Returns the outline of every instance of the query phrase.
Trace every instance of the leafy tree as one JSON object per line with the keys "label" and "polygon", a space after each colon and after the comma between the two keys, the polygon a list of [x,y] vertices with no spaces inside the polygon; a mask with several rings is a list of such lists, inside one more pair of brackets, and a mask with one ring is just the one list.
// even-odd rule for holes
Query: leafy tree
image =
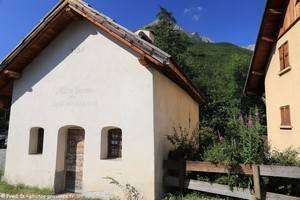
{"label": "leafy tree", "polygon": [[189,44],[188,37],[180,31],[175,28],[176,24],[176,20],[173,16],[171,12],[167,11],[165,8],[161,7],[157,15],[157,20],[155,24],[151,26],[145,28],[152,30],[156,36],[154,41],[155,45],[159,47],[166,52],[174,57],[179,63],[183,63],[183,60],[181,54],[183,54]]}
{"label": "leafy tree", "polygon": [[220,138],[227,134],[231,134],[229,125],[232,119],[238,119],[240,116],[247,117],[251,111],[256,107],[260,122],[263,126],[265,123],[265,110],[264,105],[259,98],[247,97],[243,96],[243,89],[247,74],[252,52],[229,43],[206,43],[199,41],[177,28],[176,20],[169,11],[161,7],[157,15],[157,19],[155,23],[147,27],[155,33],[155,45],[172,55],[177,61],[192,80],[195,86],[205,94],[207,99],[207,104],[202,107],[200,119],[202,126],[210,127]]}
{"label": "leafy tree", "polygon": [[176,20],[174,16],[173,16],[171,12],[170,12],[166,9],[164,7],[160,6],[159,12],[157,14],[157,16],[156,14],[158,20],[160,21],[164,21],[168,23],[176,24]]}

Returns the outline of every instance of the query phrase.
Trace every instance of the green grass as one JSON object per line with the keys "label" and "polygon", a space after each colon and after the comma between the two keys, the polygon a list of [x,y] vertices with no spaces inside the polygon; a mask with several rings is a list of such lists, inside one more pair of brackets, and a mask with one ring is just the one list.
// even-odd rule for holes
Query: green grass
{"label": "green grass", "polygon": [[184,196],[178,195],[167,194],[162,200],[225,200],[225,198],[223,198],[213,197],[201,194],[193,193],[192,194],[188,194]]}
{"label": "green grass", "polygon": [[0,193],[10,194],[14,195],[17,194],[40,195],[52,195],[55,193],[51,190],[46,188],[42,188],[32,187],[26,186],[22,184],[15,185],[11,185],[5,182],[1,181],[0,184]]}

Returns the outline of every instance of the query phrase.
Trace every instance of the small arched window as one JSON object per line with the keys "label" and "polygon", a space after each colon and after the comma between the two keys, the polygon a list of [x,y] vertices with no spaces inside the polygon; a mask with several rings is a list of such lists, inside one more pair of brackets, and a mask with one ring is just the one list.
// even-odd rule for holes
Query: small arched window
{"label": "small arched window", "polygon": [[35,127],[30,129],[29,147],[29,154],[42,154],[43,150],[44,133],[44,129],[39,127]]}
{"label": "small arched window", "polygon": [[108,130],[108,143],[107,148],[108,146],[107,153],[108,153],[107,158],[110,159],[117,158],[121,158],[122,156],[122,130],[118,128],[116,128]]}

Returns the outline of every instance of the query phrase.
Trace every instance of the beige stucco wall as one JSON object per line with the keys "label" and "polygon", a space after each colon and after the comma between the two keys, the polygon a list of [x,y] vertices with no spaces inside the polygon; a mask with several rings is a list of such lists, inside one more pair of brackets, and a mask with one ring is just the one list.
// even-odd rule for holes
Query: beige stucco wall
{"label": "beige stucco wall", "polygon": [[[5,178],[8,182],[14,184],[21,183],[33,186],[53,188],[64,188],[64,159],[67,128],[76,126],[85,129],[85,135],[83,173],[83,193],[100,192],[107,194],[121,195],[121,191],[115,185],[111,185],[104,177],[111,177],[123,184],[128,183],[136,187],[145,200],[152,200],[161,195],[162,191],[162,161],[166,158],[170,146],[167,142],[165,135],[172,133],[172,128],[180,126],[193,129],[198,121],[198,105],[184,90],[154,69],[148,69],[140,64],[135,54],[114,42],[107,36],[88,23],[83,21],[71,24],[23,71],[22,78],[14,83],[13,100],[11,110]],[[117,127],[122,129],[122,158],[111,160],[101,159],[105,153],[106,137],[100,134],[105,134],[109,127]],[[44,128],[44,146],[42,155],[28,155],[30,128],[39,127]]]}
{"label": "beige stucco wall", "polygon": [[163,184],[162,186],[163,168],[163,160],[167,159],[169,151],[173,148],[167,139],[166,136],[174,133],[173,128],[177,128],[181,127],[191,131],[198,126],[199,118],[199,107],[198,103],[193,100],[187,93],[176,84],[169,79],[164,75],[156,71],[153,71],[154,79],[154,107],[155,141],[155,173],[156,191],[157,198],[158,200],[163,191],[162,192]]}
{"label": "beige stucco wall", "polygon": [[[140,64],[136,56],[112,41],[87,22],[82,21],[71,24],[25,69],[20,80],[16,81],[14,85],[13,100],[11,111],[5,179],[11,183],[23,183],[28,185],[53,188],[55,173],[63,169],[63,165],[56,163],[57,157],[58,135],[60,128],[69,125],[76,125],[85,129],[85,142],[83,172],[83,192],[99,191],[117,194],[121,191],[115,186],[110,184],[104,177],[112,177],[124,184],[129,183],[136,187],[146,199],[154,199],[154,154],[153,77],[152,72]],[[123,145],[122,159],[110,160],[100,160],[101,130],[109,126],[122,128],[123,134]],[[28,155],[29,141],[29,131],[31,127],[44,127],[44,150],[42,155]],[[62,149],[59,153],[64,153]]]}
{"label": "beige stucco wall", "polygon": [[[300,147],[300,94],[299,90],[300,80],[300,59],[299,55],[300,49],[300,23],[298,23],[281,38],[280,38],[275,47],[271,58],[265,81],[266,103],[267,114],[268,134],[268,138],[272,149],[282,150],[290,146],[298,148]],[[280,68],[279,53],[278,48],[287,40],[289,44],[289,54],[291,70],[280,76],[279,74]],[[280,115],[280,106],[290,105],[291,119],[292,129],[288,130],[280,129],[281,118]]]}

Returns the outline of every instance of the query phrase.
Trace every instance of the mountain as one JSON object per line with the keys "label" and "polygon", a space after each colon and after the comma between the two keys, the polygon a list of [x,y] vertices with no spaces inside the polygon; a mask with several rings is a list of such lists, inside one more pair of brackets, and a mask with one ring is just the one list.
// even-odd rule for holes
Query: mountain
{"label": "mountain", "polygon": [[204,36],[200,36],[197,32],[193,32],[191,33],[186,33],[191,37],[193,37],[197,40],[201,42],[208,43],[215,43],[213,40],[208,37]]}
{"label": "mountain", "polygon": [[254,51],[255,47],[255,44],[253,44],[243,47],[244,48],[249,50]]}
{"label": "mountain", "polygon": [[[169,13],[163,13],[161,21],[157,20],[145,26],[146,29],[153,31],[155,35],[154,44],[163,50],[172,55],[190,78],[196,87],[207,97],[207,104],[202,109],[201,116],[202,124],[211,128],[221,134],[230,134],[232,120],[242,116],[247,119],[249,115],[255,108],[259,108],[259,111],[263,124],[265,124],[263,103],[258,98],[248,98],[243,95],[243,89],[250,61],[253,51],[230,43],[215,43],[210,38],[201,36],[197,32],[192,33],[188,32],[174,22],[176,22]],[[167,20],[172,18],[172,22]]]}
{"label": "mountain", "polygon": [[[177,24],[174,24],[174,30],[176,30],[180,31],[184,33],[191,38],[192,38],[198,41],[208,43],[215,43],[212,39],[206,36],[202,36],[200,35],[196,32],[188,32],[182,28],[182,27]],[[148,29],[150,27],[157,25],[159,21],[158,19],[157,19],[152,22],[144,26],[142,29]]]}

